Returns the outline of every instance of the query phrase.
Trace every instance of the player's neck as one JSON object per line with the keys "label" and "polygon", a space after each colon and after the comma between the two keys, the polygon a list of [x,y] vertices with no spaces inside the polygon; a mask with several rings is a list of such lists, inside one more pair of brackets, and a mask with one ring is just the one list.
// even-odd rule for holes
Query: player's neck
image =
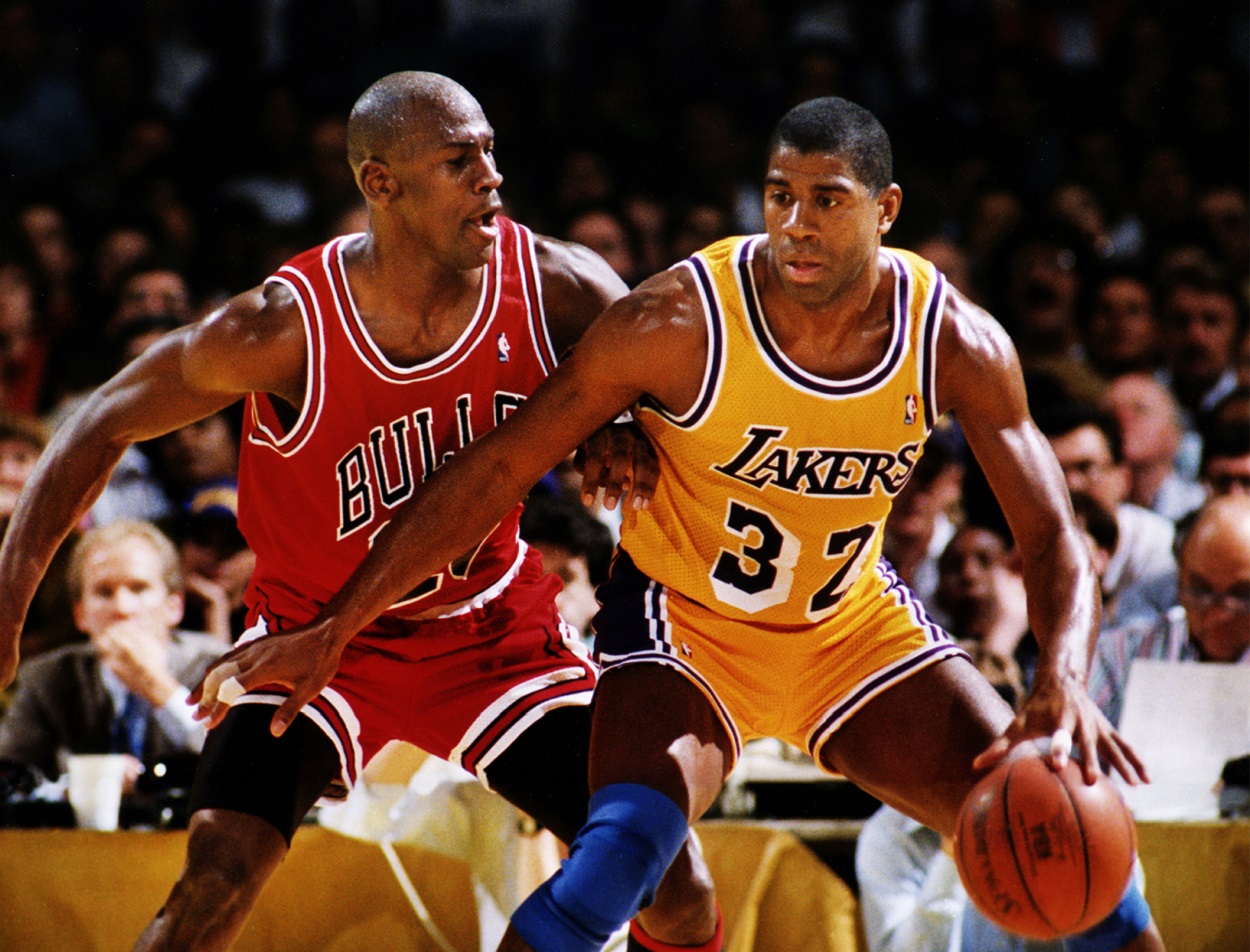
{"label": "player's neck", "polygon": [[485,268],[455,268],[433,261],[430,256],[396,251],[394,243],[381,243],[367,236],[347,256],[348,284],[353,301],[371,337],[389,358],[403,364],[432,357],[454,342],[477,310]]}
{"label": "player's neck", "polygon": [[808,300],[784,287],[773,271],[772,264],[766,260],[757,267],[756,272],[764,318],[775,340],[788,357],[808,372],[834,379],[854,376],[874,366],[883,356],[890,323],[889,298],[893,290],[893,281],[883,279],[883,271],[888,274],[888,267],[877,258],[861,274],[822,297]]}

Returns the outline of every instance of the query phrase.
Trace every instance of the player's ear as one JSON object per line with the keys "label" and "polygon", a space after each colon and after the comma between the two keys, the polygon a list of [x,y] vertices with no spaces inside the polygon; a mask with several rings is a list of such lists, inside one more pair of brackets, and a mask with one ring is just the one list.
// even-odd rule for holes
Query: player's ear
{"label": "player's ear", "polygon": [[366,200],[376,203],[385,204],[398,195],[398,183],[388,164],[378,159],[368,159],[362,162],[357,174],[358,185]]}
{"label": "player's ear", "polygon": [[901,205],[902,197],[901,189],[896,183],[892,183],[879,193],[877,202],[878,208],[878,233],[884,235],[890,230],[894,221],[897,217]]}

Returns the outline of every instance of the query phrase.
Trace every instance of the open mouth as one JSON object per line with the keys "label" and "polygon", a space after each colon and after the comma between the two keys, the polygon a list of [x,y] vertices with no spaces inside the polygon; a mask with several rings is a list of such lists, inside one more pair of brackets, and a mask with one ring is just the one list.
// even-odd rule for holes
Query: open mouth
{"label": "open mouth", "polygon": [[498,231],[497,217],[499,210],[498,208],[491,208],[468,219],[469,223],[485,236],[493,238],[497,235]]}

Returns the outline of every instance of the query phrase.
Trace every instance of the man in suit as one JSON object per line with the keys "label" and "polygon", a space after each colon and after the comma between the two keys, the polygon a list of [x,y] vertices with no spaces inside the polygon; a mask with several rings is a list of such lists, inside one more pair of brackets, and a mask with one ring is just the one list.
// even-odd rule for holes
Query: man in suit
{"label": "man in suit", "polygon": [[0,759],[33,766],[51,779],[61,774],[61,754],[118,752],[131,755],[126,788],[131,791],[143,767],[175,756],[199,753],[206,731],[191,718],[185,699],[208,667],[228,646],[216,638],[175,628],[183,614],[183,577],[178,555],[171,541],[150,523],[124,520],[88,530],[72,553],[67,572],[75,624],[89,638],[34,657],[19,669],[16,694],[0,725]]}

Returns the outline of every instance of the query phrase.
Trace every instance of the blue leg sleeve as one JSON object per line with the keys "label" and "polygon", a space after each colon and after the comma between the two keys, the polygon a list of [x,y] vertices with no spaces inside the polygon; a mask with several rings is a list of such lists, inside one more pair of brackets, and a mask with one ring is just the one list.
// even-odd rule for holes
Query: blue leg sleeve
{"label": "blue leg sleeve", "polygon": [[1150,909],[1135,879],[1130,884],[1118,906],[1105,920],[1083,933],[1064,940],[1066,952],[1112,952],[1121,948],[1146,929],[1151,919]]}
{"label": "blue leg sleeve", "polygon": [[512,916],[512,926],[533,949],[543,952],[598,952],[614,931],[650,902],[663,875],[685,841],[688,829],[685,813],[672,800],[649,787],[635,784],[612,784],[591,795],[588,820],[570,848],[570,856],[557,873],[530,896]]}

